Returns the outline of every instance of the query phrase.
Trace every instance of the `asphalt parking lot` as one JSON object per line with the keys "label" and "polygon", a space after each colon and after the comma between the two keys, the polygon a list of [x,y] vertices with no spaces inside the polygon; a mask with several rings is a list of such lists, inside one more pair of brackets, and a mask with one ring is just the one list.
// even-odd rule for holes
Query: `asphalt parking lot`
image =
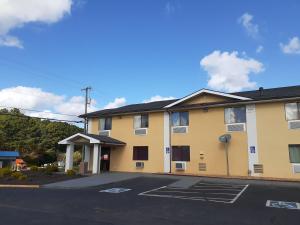
{"label": "asphalt parking lot", "polygon": [[[191,225],[200,224],[209,225],[222,224],[235,225],[266,224],[299,225],[300,217],[300,210],[266,207],[267,200],[273,200],[295,202],[300,202],[300,186],[292,186],[261,185],[222,181],[214,182],[199,182],[191,187],[179,190],[169,186],[175,180],[163,178],[140,177],[124,181],[91,188],[73,190],[69,189],[0,189],[0,224],[6,225],[11,224],[20,224],[25,225],[30,224],[70,224],[75,225],[79,224],[118,225],[134,225],[138,224],[173,225],[186,224]],[[110,189],[114,191],[105,191]]]}

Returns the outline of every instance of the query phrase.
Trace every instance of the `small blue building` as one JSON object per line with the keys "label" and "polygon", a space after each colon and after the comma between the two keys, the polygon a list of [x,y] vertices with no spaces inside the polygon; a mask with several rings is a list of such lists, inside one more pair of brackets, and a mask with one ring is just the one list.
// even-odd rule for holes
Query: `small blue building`
{"label": "small blue building", "polygon": [[0,151],[0,168],[6,167],[10,167],[14,165],[15,165],[16,160],[20,155],[18,151]]}

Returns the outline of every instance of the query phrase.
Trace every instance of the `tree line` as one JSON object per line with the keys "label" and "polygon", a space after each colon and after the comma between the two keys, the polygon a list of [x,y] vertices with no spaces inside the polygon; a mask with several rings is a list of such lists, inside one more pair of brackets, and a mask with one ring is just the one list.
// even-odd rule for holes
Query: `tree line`
{"label": "tree line", "polygon": [[18,150],[25,161],[31,165],[40,165],[56,161],[58,156],[61,152],[65,152],[65,147],[58,145],[58,142],[76,133],[84,131],[81,128],[64,122],[54,122],[47,120],[42,120],[37,118],[27,117],[17,109],[8,110],[6,109],[0,109],[0,151],[7,150]]}

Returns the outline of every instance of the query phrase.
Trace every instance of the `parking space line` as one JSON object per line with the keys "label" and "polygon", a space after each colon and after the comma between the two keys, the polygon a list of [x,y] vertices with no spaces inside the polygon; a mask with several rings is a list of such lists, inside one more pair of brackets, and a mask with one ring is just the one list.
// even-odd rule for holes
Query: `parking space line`
{"label": "parking space line", "polygon": [[231,204],[235,202],[245,191],[249,185],[240,185],[236,187],[225,186],[224,184],[220,185],[218,184],[214,185],[211,189],[208,185],[202,185],[201,187],[199,182],[197,184],[189,188],[170,187],[166,186],[161,187],[146,191],[139,194],[140,195],[156,197],[169,198],[183,199],[188,200],[196,200],[214,202],[224,203]]}
{"label": "parking space line", "polygon": [[243,189],[231,202],[232,203],[233,203],[242,195],[244,191],[248,188],[249,184],[247,184]]}
{"label": "parking space line", "polygon": [[163,186],[158,188],[157,188],[146,191],[139,194],[137,195],[143,195],[147,193],[156,191],[163,188],[166,188],[168,186]]}
{"label": "parking space line", "polygon": [[231,184],[226,184],[222,183],[224,184],[219,183],[221,184],[209,183],[199,182],[195,185],[201,184],[202,185],[206,185],[221,186],[235,186],[244,187],[245,185]]}
{"label": "parking space line", "polygon": [[210,194],[223,195],[232,195],[236,196],[236,194],[230,193],[207,193],[205,194]]}

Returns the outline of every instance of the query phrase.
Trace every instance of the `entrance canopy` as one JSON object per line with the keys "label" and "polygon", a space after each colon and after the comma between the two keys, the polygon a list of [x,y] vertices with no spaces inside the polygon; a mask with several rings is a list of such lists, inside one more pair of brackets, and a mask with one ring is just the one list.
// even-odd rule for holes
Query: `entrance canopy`
{"label": "entrance canopy", "polygon": [[66,145],[66,157],[65,172],[73,168],[73,161],[74,145],[81,145],[85,146],[84,151],[84,162],[88,163],[88,168],[91,168],[93,174],[97,174],[100,173],[101,153],[101,147],[121,147],[127,144],[111,137],[106,136],[90,134],[77,133],[57,143],[62,145]]}
{"label": "entrance canopy", "polygon": [[126,145],[126,143],[110,137],[101,135],[87,134],[77,133],[57,143],[60,144],[64,145],[73,144],[97,144],[104,145],[121,146]]}

